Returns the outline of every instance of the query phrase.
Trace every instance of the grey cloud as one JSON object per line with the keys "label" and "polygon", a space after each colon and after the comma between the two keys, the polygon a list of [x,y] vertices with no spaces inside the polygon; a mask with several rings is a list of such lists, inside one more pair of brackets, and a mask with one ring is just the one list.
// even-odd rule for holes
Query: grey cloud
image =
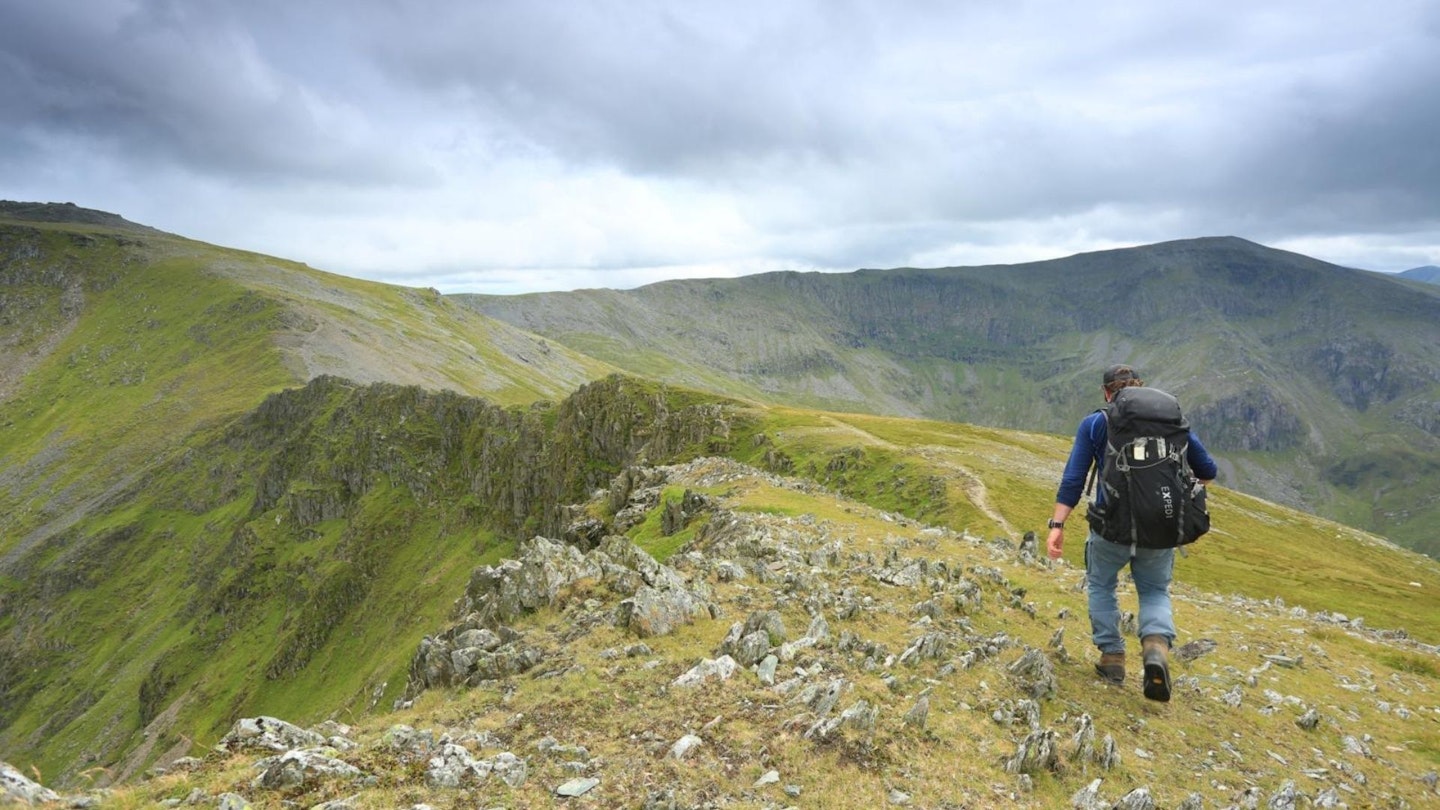
{"label": "grey cloud", "polygon": [[11,5],[0,29],[0,99],[11,125],[30,141],[28,152],[42,152],[51,139],[73,138],[154,164],[175,165],[202,174],[263,181],[312,180],[347,183],[422,181],[415,167],[363,136],[364,117],[339,100],[325,97],[275,67],[243,24],[214,3],[57,3]]}
{"label": "grey cloud", "polygon": [[613,162],[636,172],[708,173],[718,164],[760,159],[771,152],[839,158],[857,129],[857,111],[848,108],[844,90],[853,68],[873,46],[866,35],[836,24],[824,8],[810,4],[714,5],[643,2],[604,2],[588,4],[484,4],[449,8],[448,25],[413,27],[396,18],[376,31],[370,46],[396,77],[425,91],[450,90],[479,107],[494,123],[508,126],[514,138],[535,142],[579,162]]}
{"label": "grey cloud", "polygon": [[[344,256],[372,268],[414,249],[415,221],[444,217],[448,228],[477,224],[476,267],[564,265],[602,272],[747,260],[839,268],[908,262],[915,256],[953,257],[966,244],[993,258],[1007,238],[1033,256],[1047,244],[1110,244],[1228,233],[1269,241],[1329,234],[1432,234],[1440,229],[1440,168],[1432,142],[1440,117],[1431,87],[1440,86],[1440,7],[1429,0],[1379,0],[1376,9],[1332,0],[1266,4],[1224,0],[1204,4],[880,2],[876,0],[692,3],[628,0],[554,3],[355,0],[346,3],[196,0],[62,0],[10,6],[0,24],[0,188],[39,188],[83,165],[93,176],[68,178],[58,194],[91,205],[116,180],[156,180],[194,222],[246,207],[281,240],[364,221],[377,239],[308,239],[289,253],[323,265],[315,244],[349,244]],[[234,244],[247,238],[238,224],[225,237]],[[436,262],[457,263],[455,253],[436,250]]]}

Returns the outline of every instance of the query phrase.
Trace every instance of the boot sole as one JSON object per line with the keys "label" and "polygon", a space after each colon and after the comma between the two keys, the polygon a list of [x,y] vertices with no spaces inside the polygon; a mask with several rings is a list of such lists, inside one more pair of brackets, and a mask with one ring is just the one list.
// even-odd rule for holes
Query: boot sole
{"label": "boot sole", "polygon": [[1146,661],[1144,665],[1144,695],[1147,699],[1163,702],[1169,702],[1171,695],[1171,684],[1167,666],[1165,662]]}

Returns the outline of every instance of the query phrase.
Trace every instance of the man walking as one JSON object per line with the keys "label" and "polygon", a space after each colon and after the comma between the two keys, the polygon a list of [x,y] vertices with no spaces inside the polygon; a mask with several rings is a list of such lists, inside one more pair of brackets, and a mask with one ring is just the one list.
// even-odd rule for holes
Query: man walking
{"label": "man walking", "polygon": [[[1139,602],[1139,630],[1144,670],[1144,695],[1152,700],[1169,701],[1168,651],[1176,634],[1169,591],[1173,570],[1175,546],[1187,540],[1139,535],[1135,527],[1143,525],[1131,519],[1125,532],[1106,532],[1120,540],[1108,539],[1092,529],[1085,544],[1086,583],[1093,642],[1102,654],[1095,670],[1104,680],[1117,685],[1125,682],[1125,641],[1119,630],[1121,615],[1117,597],[1118,574],[1128,563],[1135,583]],[[1059,558],[1063,550],[1065,522],[1082,497],[1088,472],[1094,468],[1099,478],[1105,470],[1110,411],[1122,389],[1143,386],[1143,382],[1129,365],[1116,365],[1107,369],[1102,376],[1102,390],[1106,406],[1081,420],[1057,494],[1053,516],[1048,525],[1047,551],[1051,558]],[[1181,432],[1188,435],[1188,443],[1181,456],[1200,487],[1214,479],[1219,471],[1214,461],[1180,416],[1176,403],[1174,416]],[[1106,512],[1105,486],[1101,486],[1090,508],[1092,523]],[[1129,465],[1129,457],[1115,463]],[[1164,441],[1158,444],[1164,453]]]}

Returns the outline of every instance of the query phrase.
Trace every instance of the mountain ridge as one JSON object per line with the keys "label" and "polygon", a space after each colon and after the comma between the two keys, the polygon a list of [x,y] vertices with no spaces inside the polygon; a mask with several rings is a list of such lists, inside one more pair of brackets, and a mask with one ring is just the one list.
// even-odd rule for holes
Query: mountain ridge
{"label": "mountain ridge", "polygon": [[[1099,370],[1112,362],[1131,362],[1150,383],[1179,395],[1203,438],[1223,454],[1231,483],[1280,502],[1314,508],[1438,552],[1422,527],[1439,513],[1436,500],[1382,475],[1389,466],[1408,469],[1411,450],[1440,450],[1439,393],[1440,296],[1378,276],[1230,237],[1209,237],[1017,265],[965,268],[866,270],[845,274],[774,273],[736,279],[664,282],[633,290],[457,297],[478,310],[640,374],[726,393],[820,408],[958,420],[1014,428],[1067,432],[1094,403]],[[1353,454],[1369,455],[1382,477],[1359,482],[1339,467]]]}
{"label": "mountain ridge", "polygon": [[0,221],[5,219],[24,222],[92,225],[112,230],[121,230],[154,235],[170,235],[155,228],[130,221],[119,215],[101,210],[80,207],[73,203],[46,203],[0,200]]}

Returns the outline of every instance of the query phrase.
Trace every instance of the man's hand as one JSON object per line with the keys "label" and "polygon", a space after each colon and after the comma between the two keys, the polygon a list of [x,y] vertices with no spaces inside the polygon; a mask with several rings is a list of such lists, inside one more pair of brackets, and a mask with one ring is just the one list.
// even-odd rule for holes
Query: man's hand
{"label": "man's hand", "polygon": [[1060,559],[1063,549],[1063,524],[1072,512],[1073,506],[1057,502],[1051,519],[1048,525],[1051,527],[1046,542],[1048,556],[1052,559]]}
{"label": "man's hand", "polygon": [[1064,532],[1063,527],[1050,529],[1046,542],[1048,556],[1052,559],[1059,559],[1063,553]]}

